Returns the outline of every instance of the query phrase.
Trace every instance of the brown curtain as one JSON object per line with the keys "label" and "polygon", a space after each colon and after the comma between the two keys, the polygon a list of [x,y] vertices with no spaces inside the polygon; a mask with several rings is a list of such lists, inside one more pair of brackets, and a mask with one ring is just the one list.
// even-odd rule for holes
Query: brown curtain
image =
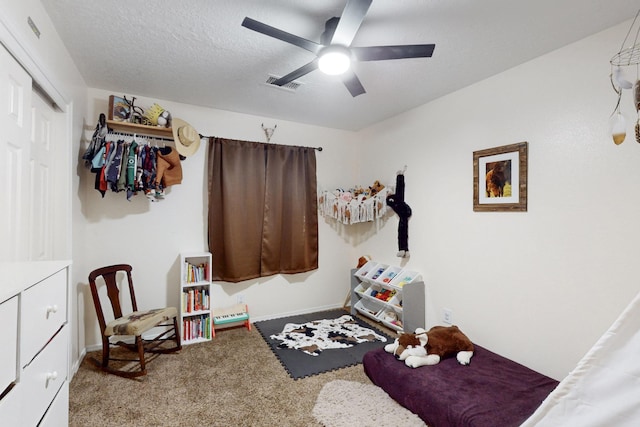
{"label": "brown curtain", "polygon": [[281,273],[298,273],[318,269],[318,233],[316,168],[315,149],[311,148],[271,144],[216,138],[210,138],[208,158],[209,168],[209,206],[208,210],[209,248],[213,255],[213,279],[234,282]]}

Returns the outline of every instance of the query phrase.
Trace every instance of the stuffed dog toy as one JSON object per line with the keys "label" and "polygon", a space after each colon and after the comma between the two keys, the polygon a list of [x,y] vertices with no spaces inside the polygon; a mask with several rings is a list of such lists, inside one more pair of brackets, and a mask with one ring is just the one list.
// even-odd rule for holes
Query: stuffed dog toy
{"label": "stuffed dog toy", "polygon": [[459,363],[463,365],[468,365],[473,354],[474,350],[474,346],[467,336],[460,331],[456,325],[447,327],[443,326],[436,326],[427,331],[419,327],[414,334],[404,333],[395,339],[394,343],[386,345],[384,348],[386,352],[393,354],[400,360],[405,362],[407,366],[414,368],[427,365],[433,365],[437,364],[444,358],[455,355]]}

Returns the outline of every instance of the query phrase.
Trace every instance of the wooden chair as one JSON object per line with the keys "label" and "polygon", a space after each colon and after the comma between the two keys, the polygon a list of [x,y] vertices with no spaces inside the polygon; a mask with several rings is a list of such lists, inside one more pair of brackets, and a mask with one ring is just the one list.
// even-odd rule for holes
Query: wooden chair
{"label": "wooden chair", "polygon": [[[132,267],[126,264],[119,264],[96,269],[89,274],[89,282],[101,333],[102,343],[102,361],[93,360],[103,371],[120,376],[130,378],[146,375],[145,352],[152,353],[168,353],[177,351],[181,349],[181,343],[176,308],[172,307],[139,311],[137,305],[131,273]],[[119,275],[124,290],[124,280],[126,276],[133,313],[123,315],[118,283],[118,273],[125,273]],[[98,283],[104,282],[113,312],[114,320],[106,322],[98,290]],[[125,358],[113,357],[110,352],[112,346],[118,346],[137,353],[137,358]],[[159,326],[164,330],[152,339],[141,337],[146,332]],[[110,338],[120,336],[134,336],[134,344],[119,341],[113,343]],[[136,362],[133,366],[125,364],[122,369],[115,368],[109,363],[114,361],[125,362]],[[171,341],[175,342],[170,347],[166,344]]]}

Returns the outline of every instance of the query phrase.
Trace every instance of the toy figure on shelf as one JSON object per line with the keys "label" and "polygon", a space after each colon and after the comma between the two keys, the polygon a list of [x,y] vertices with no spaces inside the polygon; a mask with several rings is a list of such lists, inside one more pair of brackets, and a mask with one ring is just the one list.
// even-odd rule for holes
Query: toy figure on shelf
{"label": "toy figure on shelf", "polygon": [[143,119],[143,124],[151,126],[156,126],[166,128],[171,127],[171,116],[170,112],[166,110],[162,107],[156,103],[155,103],[146,110]]}
{"label": "toy figure on shelf", "polygon": [[392,208],[399,217],[398,234],[398,251],[397,256],[403,258],[408,258],[410,255],[408,245],[408,221],[412,214],[411,208],[409,206],[405,201],[405,188],[404,173],[407,169],[406,164],[403,169],[397,172],[395,194],[388,195],[386,199],[387,205]]}
{"label": "toy figure on shelf", "polygon": [[134,105],[136,97],[132,97],[130,101],[125,96],[123,97],[129,108],[130,114],[128,119],[130,123],[142,124],[143,118],[143,113],[144,113],[143,109],[139,107]]}

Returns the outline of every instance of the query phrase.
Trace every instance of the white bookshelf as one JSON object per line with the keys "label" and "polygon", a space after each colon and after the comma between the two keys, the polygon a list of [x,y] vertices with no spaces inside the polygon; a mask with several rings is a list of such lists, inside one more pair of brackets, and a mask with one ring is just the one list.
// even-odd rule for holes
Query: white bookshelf
{"label": "white bookshelf", "polygon": [[180,324],[182,344],[185,345],[210,341],[212,336],[211,293],[211,269],[212,255],[208,252],[181,253],[180,294]]}

